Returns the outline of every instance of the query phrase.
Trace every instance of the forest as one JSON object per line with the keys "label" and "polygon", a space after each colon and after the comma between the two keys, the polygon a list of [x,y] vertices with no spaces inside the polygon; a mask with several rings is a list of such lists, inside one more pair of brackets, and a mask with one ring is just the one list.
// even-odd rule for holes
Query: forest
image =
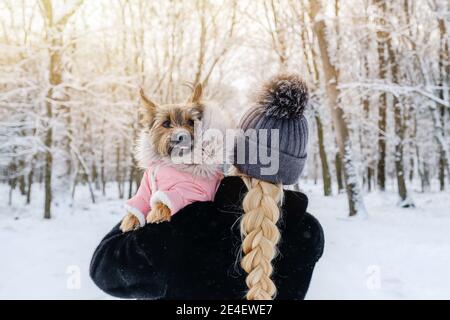
{"label": "forest", "polygon": [[187,83],[204,83],[208,98],[215,101],[236,120],[250,104],[249,96],[264,79],[278,72],[288,71],[300,74],[309,85],[311,98],[307,113],[310,129],[309,156],[307,167],[296,188],[302,189],[302,181],[312,180],[321,185],[323,197],[345,192],[348,200],[348,216],[365,215],[364,195],[384,191],[389,187],[398,195],[398,206],[406,208],[416,205],[411,190],[417,184],[420,192],[427,192],[435,184],[440,191],[448,190],[450,181],[450,103],[449,24],[450,2],[446,0],[366,0],[344,1],[298,0],[224,1],[208,0],[186,1],[88,0],[58,1],[0,0],[0,182],[8,186],[8,203],[21,202],[29,204],[35,192],[42,201],[40,216],[51,219],[52,205],[57,192],[69,193],[75,203],[79,186],[88,187],[92,204],[109,190],[109,196],[124,199],[131,197],[136,190],[142,174],[133,156],[133,146],[140,128],[139,115],[139,88],[144,87],[153,100],[164,103],[179,101],[189,94]]}
{"label": "forest", "polygon": [[305,113],[309,126],[308,159],[298,183],[287,188],[303,192],[308,200],[307,211],[320,222],[324,232],[325,246],[323,255],[316,265],[306,299],[450,299],[449,263],[450,193],[450,0],[47,0],[0,0],[0,253],[0,299],[111,299],[90,280],[89,268],[93,253],[101,240],[126,214],[124,203],[136,193],[143,173],[134,155],[135,143],[142,128],[140,89],[155,103],[164,104],[185,101],[195,84],[203,83],[205,98],[214,102],[237,124],[245,111],[252,106],[254,94],[266,79],[283,72],[299,74],[309,87],[310,97]]}

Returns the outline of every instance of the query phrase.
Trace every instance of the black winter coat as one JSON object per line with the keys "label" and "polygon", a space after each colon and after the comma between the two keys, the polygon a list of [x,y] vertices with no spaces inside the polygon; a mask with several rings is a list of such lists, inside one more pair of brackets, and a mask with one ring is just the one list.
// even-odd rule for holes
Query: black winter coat
{"label": "black winter coat", "polygon": [[[243,299],[246,291],[245,272],[240,268],[238,256],[241,242],[239,220],[242,214],[241,204],[247,189],[240,177],[227,177],[221,182],[214,202],[199,202],[191,204],[177,213],[170,223],[150,224],[134,232],[122,233],[117,225],[100,243],[93,256],[90,268],[90,275],[97,286],[110,295],[123,298],[154,299]],[[308,289],[315,264],[322,255],[324,246],[324,237],[322,227],[316,219],[306,212],[308,200],[304,194],[298,192],[286,191],[279,226],[281,234],[281,240],[279,244],[279,254],[274,261],[274,280],[278,290],[277,299],[303,299]]]}

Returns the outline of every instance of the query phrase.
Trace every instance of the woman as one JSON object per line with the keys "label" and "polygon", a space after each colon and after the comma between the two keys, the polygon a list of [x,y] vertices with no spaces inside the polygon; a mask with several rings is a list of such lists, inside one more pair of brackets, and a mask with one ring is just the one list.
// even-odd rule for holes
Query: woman
{"label": "woman", "polygon": [[[306,212],[308,198],[300,192],[284,191],[281,186],[295,183],[299,178],[305,162],[308,133],[307,123],[303,113],[308,100],[308,94],[305,84],[295,75],[279,75],[267,83],[256,98],[255,104],[243,117],[240,127],[244,132],[255,131],[257,135],[240,135],[235,146],[234,175],[223,179],[216,194],[214,202],[197,202],[181,210],[170,222],[157,225],[151,224],[132,232],[122,233],[117,226],[103,239],[94,254],[91,264],[91,277],[100,288],[111,295],[124,298],[157,299],[239,299],[256,300],[287,299],[303,299],[306,295],[315,265],[323,251],[324,240],[322,228],[316,219]],[[244,147],[244,159],[238,155],[242,151],[239,146]],[[261,155],[269,156],[271,161],[267,162]],[[269,170],[277,162],[278,170]]]}

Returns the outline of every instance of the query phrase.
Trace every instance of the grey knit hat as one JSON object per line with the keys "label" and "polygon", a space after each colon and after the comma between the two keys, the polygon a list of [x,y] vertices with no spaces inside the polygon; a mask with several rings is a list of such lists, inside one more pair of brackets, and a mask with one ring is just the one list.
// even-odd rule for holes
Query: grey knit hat
{"label": "grey knit hat", "polygon": [[281,183],[285,185],[290,185],[296,183],[300,176],[307,158],[308,126],[307,121],[303,114],[309,100],[308,87],[297,75],[289,74],[282,74],[274,77],[264,84],[255,97],[253,106],[245,113],[240,122],[239,127],[242,131],[237,136],[234,149],[234,164],[239,171],[252,177],[274,183]]}

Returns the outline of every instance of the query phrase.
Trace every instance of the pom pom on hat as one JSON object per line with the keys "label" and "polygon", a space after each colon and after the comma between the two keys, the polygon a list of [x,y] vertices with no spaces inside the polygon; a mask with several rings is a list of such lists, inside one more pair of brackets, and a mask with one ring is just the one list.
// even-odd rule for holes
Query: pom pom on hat
{"label": "pom pom on hat", "polygon": [[[305,165],[307,157],[307,145],[309,133],[307,119],[303,115],[309,100],[309,96],[307,87],[300,77],[294,74],[281,74],[272,78],[264,84],[254,97],[251,107],[245,112],[240,121],[239,126],[242,131],[235,140],[234,165],[240,172],[251,177],[274,183],[280,183],[286,185],[290,185],[297,182]],[[273,129],[278,130],[278,135],[269,135],[252,134],[246,135],[247,130],[254,130],[258,133]],[[267,162],[266,156],[262,159],[261,155],[269,155],[277,157]],[[272,160],[276,162],[278,170],[273,173]],[[277,139],[275,146],[272,139]]]}
{"label": "pom pom on hat", "polygon": [[274,77],[265,84],[263,86],[256,98],[257,106],[264,108],[266,116],[271,116],[280,119],[297,119],[302,117],[305,109],[309,101],[309,94],[308,89],[304,81],[298,76],[294,74],[281,74]]}

